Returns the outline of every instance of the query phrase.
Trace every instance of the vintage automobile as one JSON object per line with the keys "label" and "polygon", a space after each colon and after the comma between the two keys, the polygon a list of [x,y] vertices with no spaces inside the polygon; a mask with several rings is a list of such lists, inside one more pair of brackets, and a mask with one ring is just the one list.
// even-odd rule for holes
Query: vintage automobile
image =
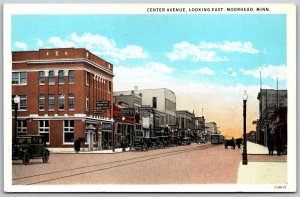
{"label": "vintage automobile", "polygon": [[184,137],[183,139],[182,137],[181,145],[191,145],[191,138],[189,137]]}
{"label": "vintage automobile", "polygon": [[153,149],[157,148],[160,148],[160,142],[158,141],[158,137],[151,137],[151,148],[155,148]]}
{"label": "vintage automobile", "polygon": [[179,144],[179,137],[177,136],[171,136],[170,139],[170,146],[178,146]]}
{"label": "vintage automobile", "polygon": [[136,136],[133,138],[133,142],[131,146],[130,145],[130,150],[132,149],[136,150],[140,150],[142,151],[146,149],[148,149],[147,144],[145,142],[145,138],[143,137]]}
{"label": "vintage automobile", "polygon": [[44,139],[44,136],[40,135],[22,135],[24,136],[19,136],[16,138],[16,142],[13,146],[12,153],[12,158],[13,160],[17,160],[21,159],[22,160],[24,165],[28,165],[30,163],[30,159],[41,158],[44,163],[47,163],[49,159],[50,153],[46,146]]}
{"label": "vintage automobile", "polygon": [[224,145],[226,150],[228,147],[229,146],[231,146],[232,149],[235,149],[236,146],[235,141],[234,139],[228,139],[224,140]]}
{"label": "vintage automobile", "polygon": [[168,136],[160,136],[158,137],[159,147],[161,147],[165,148],[170,146],[170,141]]}

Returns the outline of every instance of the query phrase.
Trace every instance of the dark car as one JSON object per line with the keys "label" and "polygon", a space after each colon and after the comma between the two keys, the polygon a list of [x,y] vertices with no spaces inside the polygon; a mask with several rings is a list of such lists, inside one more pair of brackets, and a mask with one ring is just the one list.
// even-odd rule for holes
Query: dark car
{"label": "dark car", "polygon": [[170,141],[168,136],[160,136],[158,137],[159,147],[163,147],[163,148],[171,146],[170,145]]}
{"label": "dark car", "polygon": [[231,146],[232,149],[235,149],[236,145],[234,139],[228,139],[224,140],[224,145],[226,150],[228,147],[229,146]]}
{"label": "dark car", "polygon": [[183,139],[182,137],[181,145],[191,145],[191,138],[189,137],[184,137]]}
{"label": "dark car", "polygon": [[130,149],[140,150],[143,151],[143,150],[148,148],[146,143],[145,142],[145,138],[143,137],[134,137],[133,139],[133,143],[130,147]]}
{"label": "dark car", "polygon": [[22,136],[18,136],[16,139],[16,143],[13,146],[13,151],[12,156],[13,160],[17,160],[21,159],[22,160],[24,165],[28,165],[30,161],[30,159],[41,158],[42,158],[43,162],[46,163],[48,162],[50,154],[49,150],[46,147],[44,139],[44,136],[38,135],[26,135]]}

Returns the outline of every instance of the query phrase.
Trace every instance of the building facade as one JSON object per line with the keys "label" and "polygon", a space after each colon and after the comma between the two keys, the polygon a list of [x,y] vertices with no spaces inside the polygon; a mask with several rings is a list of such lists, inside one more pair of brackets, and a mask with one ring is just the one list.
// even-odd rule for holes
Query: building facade
{"label": "building facade", "polygon": [[142,105],[142,94],[137,94],[133,91],[129,92],[126,92],[131,94],[118,94],[116,91],[114,94],[114,109],[115,131],[115,139],[116,147],[118,147],[127,146],[133,142],[133,137],[136,136],[145,136],[144,132],[142,129],[142,125],[140,121],[141,118],[139,113],[139,109]]}
{"label": "building facade", "polygon": [[257,98],[259,101],[259,114],[260,116],[258,120],[256,121],[257,125],[256,129],[257,129],[256,141],[260,144],[267,146],[268,138],[270,135],[270,133],[272,125],[270,121],[271,115],[275,112],[277,108],[282,107],[287,107],[288,103],[286,102],[288,101],[287,96],[287,90],[262,89],[259,91]]}
{"label": "building facade", "polygon": [[[152,131],[151,136],[155,136],[158,135],[163,132],[167,129],[169,125],[175,125],[176,123],[176,98],[175,93],[170,90],[165,88],[153,89],[146,89],[138,90],[137,87],[134,91],[135,94],[138,94],[142,96],[142,106],[147,106],[153,110],[153,112],[149,114],[154,117],[149,119],[152,128],[150,128]],[[121,92],[117,92],[113,93],[117,96],[118,95],[130,95],[132,91],[119,91]],[[151,124],[153,121],[153,125]]]}
{"label": "building facade", "polygon": [[195,128],[195,121],[194,123],[195,118],[195,114],[190,112],[186,110],[179,110],[177,111],[176,112],[176,124],[178,125],[179,133],[180,131],[180,136],[184,136],[185,137],[189,136],[193,136],[193,132]]}
{"label": "building facade", "polygon": [[[112,141],[111,136],[113,125],[112,115],[113,91],[113,65],[97,56],[85,49],[79,48],[58,48],[54,49],[41,49],[37,51],[32,51],[12,52],[12,106],[14,110],[14,103],[13,99],[17,94],[20,99],[17,113],[17,124],[14,124],[15,120],[13,120],[13,131],[17,131],[18,135],[25,134],[40,134],[45,136],[47,143],[49,147],[73,147],[75,139],[80,139],[84,141],[83,146],[92,143],[94,147],[102,148],[103,141]],[[88,125],[93,125],[95,129],[88,138],[86,129]],[[14,138],[17,132],[13,132]],[[14,126],[17,125],[17,130]],[[89,143],[87,139],[91,140]]]}
{"label": "building facade", "polygon": [[207,122],[209,123],[205,123],[205,127],[206,131],[205,139],[206,141],[210,141],[211,137],[211,134],[217,134],[218,132],[218,130],[217,123],[213,122]]}

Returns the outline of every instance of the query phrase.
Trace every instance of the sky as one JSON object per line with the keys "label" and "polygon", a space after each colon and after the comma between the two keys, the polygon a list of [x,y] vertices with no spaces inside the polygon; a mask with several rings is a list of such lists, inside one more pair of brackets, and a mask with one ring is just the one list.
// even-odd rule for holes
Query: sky
{"label": "sky", "polygon": [[158,88],[167,88],[176,93],[177,110],[183,110],[194,111],[196,116],[204,116],[207,122],[216,122],[221,132],[226,135],[238,137],[242,135],[243,123],[243,103],[242,96],[245,90],[248,94],[247,109],[247,132],[256,129],[252,122],[259,118],[259,105],[257,97],[260,87],[260,72],[262,80],[263,88],[277,89],[277,78],[279,89],[287,89],[286,15],[281,14],[242,14],[225,14],[163,15],[120,15],[12,15],[12,36],[11,45],[13,51],[37,50],[41,48],[74,47],[79,48],[83,47],[114,65],[114,91],[131,90],[137,85],[139,89]]}

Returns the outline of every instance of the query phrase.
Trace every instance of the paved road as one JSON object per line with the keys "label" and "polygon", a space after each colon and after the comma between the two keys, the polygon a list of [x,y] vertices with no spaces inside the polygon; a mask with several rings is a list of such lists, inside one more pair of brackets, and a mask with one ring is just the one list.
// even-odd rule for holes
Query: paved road
{"label": "paved road", "polygon": [[44,164],[41,159],[31,160],[30,164],[26,166],[20,161],[13,161],[13,185],[20,185],[51,184],[197,184],[236,183],[239,163],[241,159],[240,151],[237,149],[224,149],[224,145],[198,144],[193,144],[189,146],[183,146],[139,152],[134,151],[111,154],[54,154],[50,155],[49,163]]}

